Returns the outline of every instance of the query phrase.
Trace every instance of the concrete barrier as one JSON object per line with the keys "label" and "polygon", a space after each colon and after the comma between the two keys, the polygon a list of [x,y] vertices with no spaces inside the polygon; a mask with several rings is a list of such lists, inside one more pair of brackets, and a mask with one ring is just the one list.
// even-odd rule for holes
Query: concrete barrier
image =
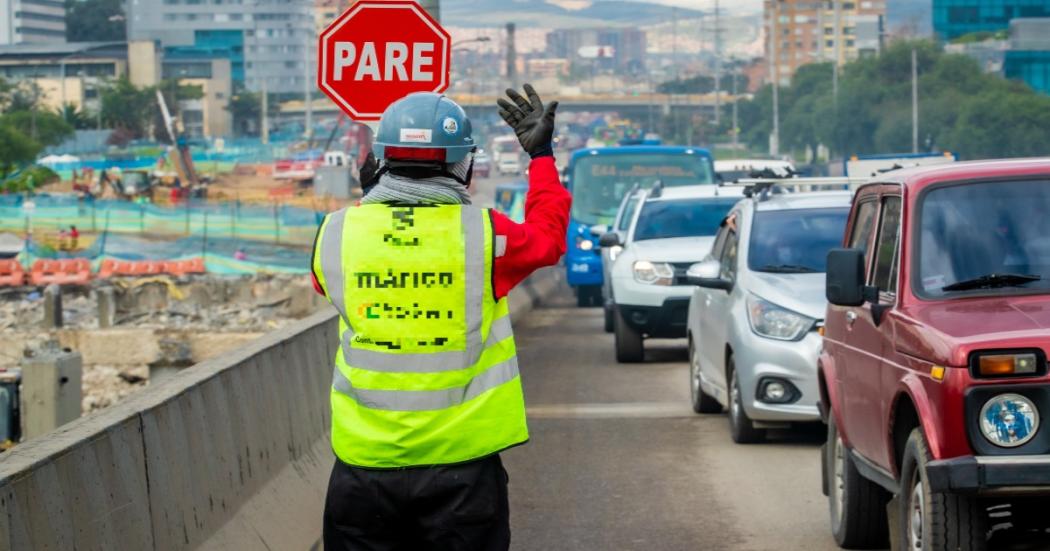
{"label": "concrete barrier", "polygon": [[[200,363],[103,411],[78,420],[0,455],[0,549],[66,550],[123,549],[147,550],[212,549],[318,549],[323,501],[333,458],[328,439],[331,354],[338,342],[334,311],[328,310],[267,335],[228,354]],[[559,284],[562,270],[551,268],[538,272],[514,291],[510,298],[516,321]]]}

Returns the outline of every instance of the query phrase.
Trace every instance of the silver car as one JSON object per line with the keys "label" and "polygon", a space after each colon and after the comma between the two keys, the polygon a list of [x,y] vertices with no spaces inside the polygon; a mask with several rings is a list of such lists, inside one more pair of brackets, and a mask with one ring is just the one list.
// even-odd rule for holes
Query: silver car
{"label": "silver car", "polygon": [[764,193],[737,203],[723,223],[708,257],[688,270],[689,281],[696,286],[690,301],[687,324],[693,409],[699,413],[718,413],[727,407],[732,437],[738,443],[761,442],[765,437],[765,429],[786,427],[793,422],[819,421],[816,367],[822,339],[818,333],[825,310],[825,263],[828,250],[840,246],[850,204],[849,191],[769,195]]}

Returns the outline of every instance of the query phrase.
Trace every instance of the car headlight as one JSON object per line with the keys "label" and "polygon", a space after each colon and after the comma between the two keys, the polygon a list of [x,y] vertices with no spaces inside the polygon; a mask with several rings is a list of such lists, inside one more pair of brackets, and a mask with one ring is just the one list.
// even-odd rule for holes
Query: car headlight
{"label": "car headlight", "polygon": [[814,325],[816,320],[781,307],[756,296],[749,296],[747,299],[748,317],[752,330],[760,336],[779,340],[792,341],[801,339]]}
{"label": "car headlight", "polygon": [[585,251],[589,251],[594,249],[594,244],[591,240],[584,237],[576,237],[576,245],[578,249]]}
{"label": "car headlight", "polygon": [[637,282],[645,284],[669,286],[673,284],[674,280],[674,271],[672,266],[666,263],[653,262],[642,260],[636,261],[633,265],[633,271],[634,277]]}
{"label": "car headlight", "polygon": [[623,250],[622,246],[617,245],[609,248],[609,260],[614,261]]}
{"label": "car headlight", "polygon": [[989,400],[981,409],[979,421],[980,429],[985,438],[994,445],[1007,448],[1019,447],[1030,441],[1038,431],[1040,420],[1038,411],[1034,404],[1024,396],[1010,393],[997,396]]}

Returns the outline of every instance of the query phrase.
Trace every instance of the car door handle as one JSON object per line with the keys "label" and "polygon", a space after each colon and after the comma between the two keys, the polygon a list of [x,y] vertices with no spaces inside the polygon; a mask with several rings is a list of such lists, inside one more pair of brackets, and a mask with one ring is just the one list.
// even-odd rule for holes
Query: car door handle
{"label": "car door handle", "polygon": [[851,310],[846,312],[845,316],[847,324],[851,327],[857,319],[857,313]]}

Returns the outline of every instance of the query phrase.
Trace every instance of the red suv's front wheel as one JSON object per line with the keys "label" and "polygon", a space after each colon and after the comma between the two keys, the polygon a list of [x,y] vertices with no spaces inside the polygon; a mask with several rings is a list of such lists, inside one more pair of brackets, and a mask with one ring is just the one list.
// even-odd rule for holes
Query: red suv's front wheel
{"label": "red suv's front wheel", "polygon": [[899,499],[899,549],[909,551],[924,551],[932,549],[949,549],[953,551],[982,551],[987,549],[986,536],[987,517],[985,510],[980,507],[979,499],[973,496],[931,492],[926,473],[926,465],[931,457],[921,429],[917,428],[912,431],[906,444],[901,469],[901,493]]}

